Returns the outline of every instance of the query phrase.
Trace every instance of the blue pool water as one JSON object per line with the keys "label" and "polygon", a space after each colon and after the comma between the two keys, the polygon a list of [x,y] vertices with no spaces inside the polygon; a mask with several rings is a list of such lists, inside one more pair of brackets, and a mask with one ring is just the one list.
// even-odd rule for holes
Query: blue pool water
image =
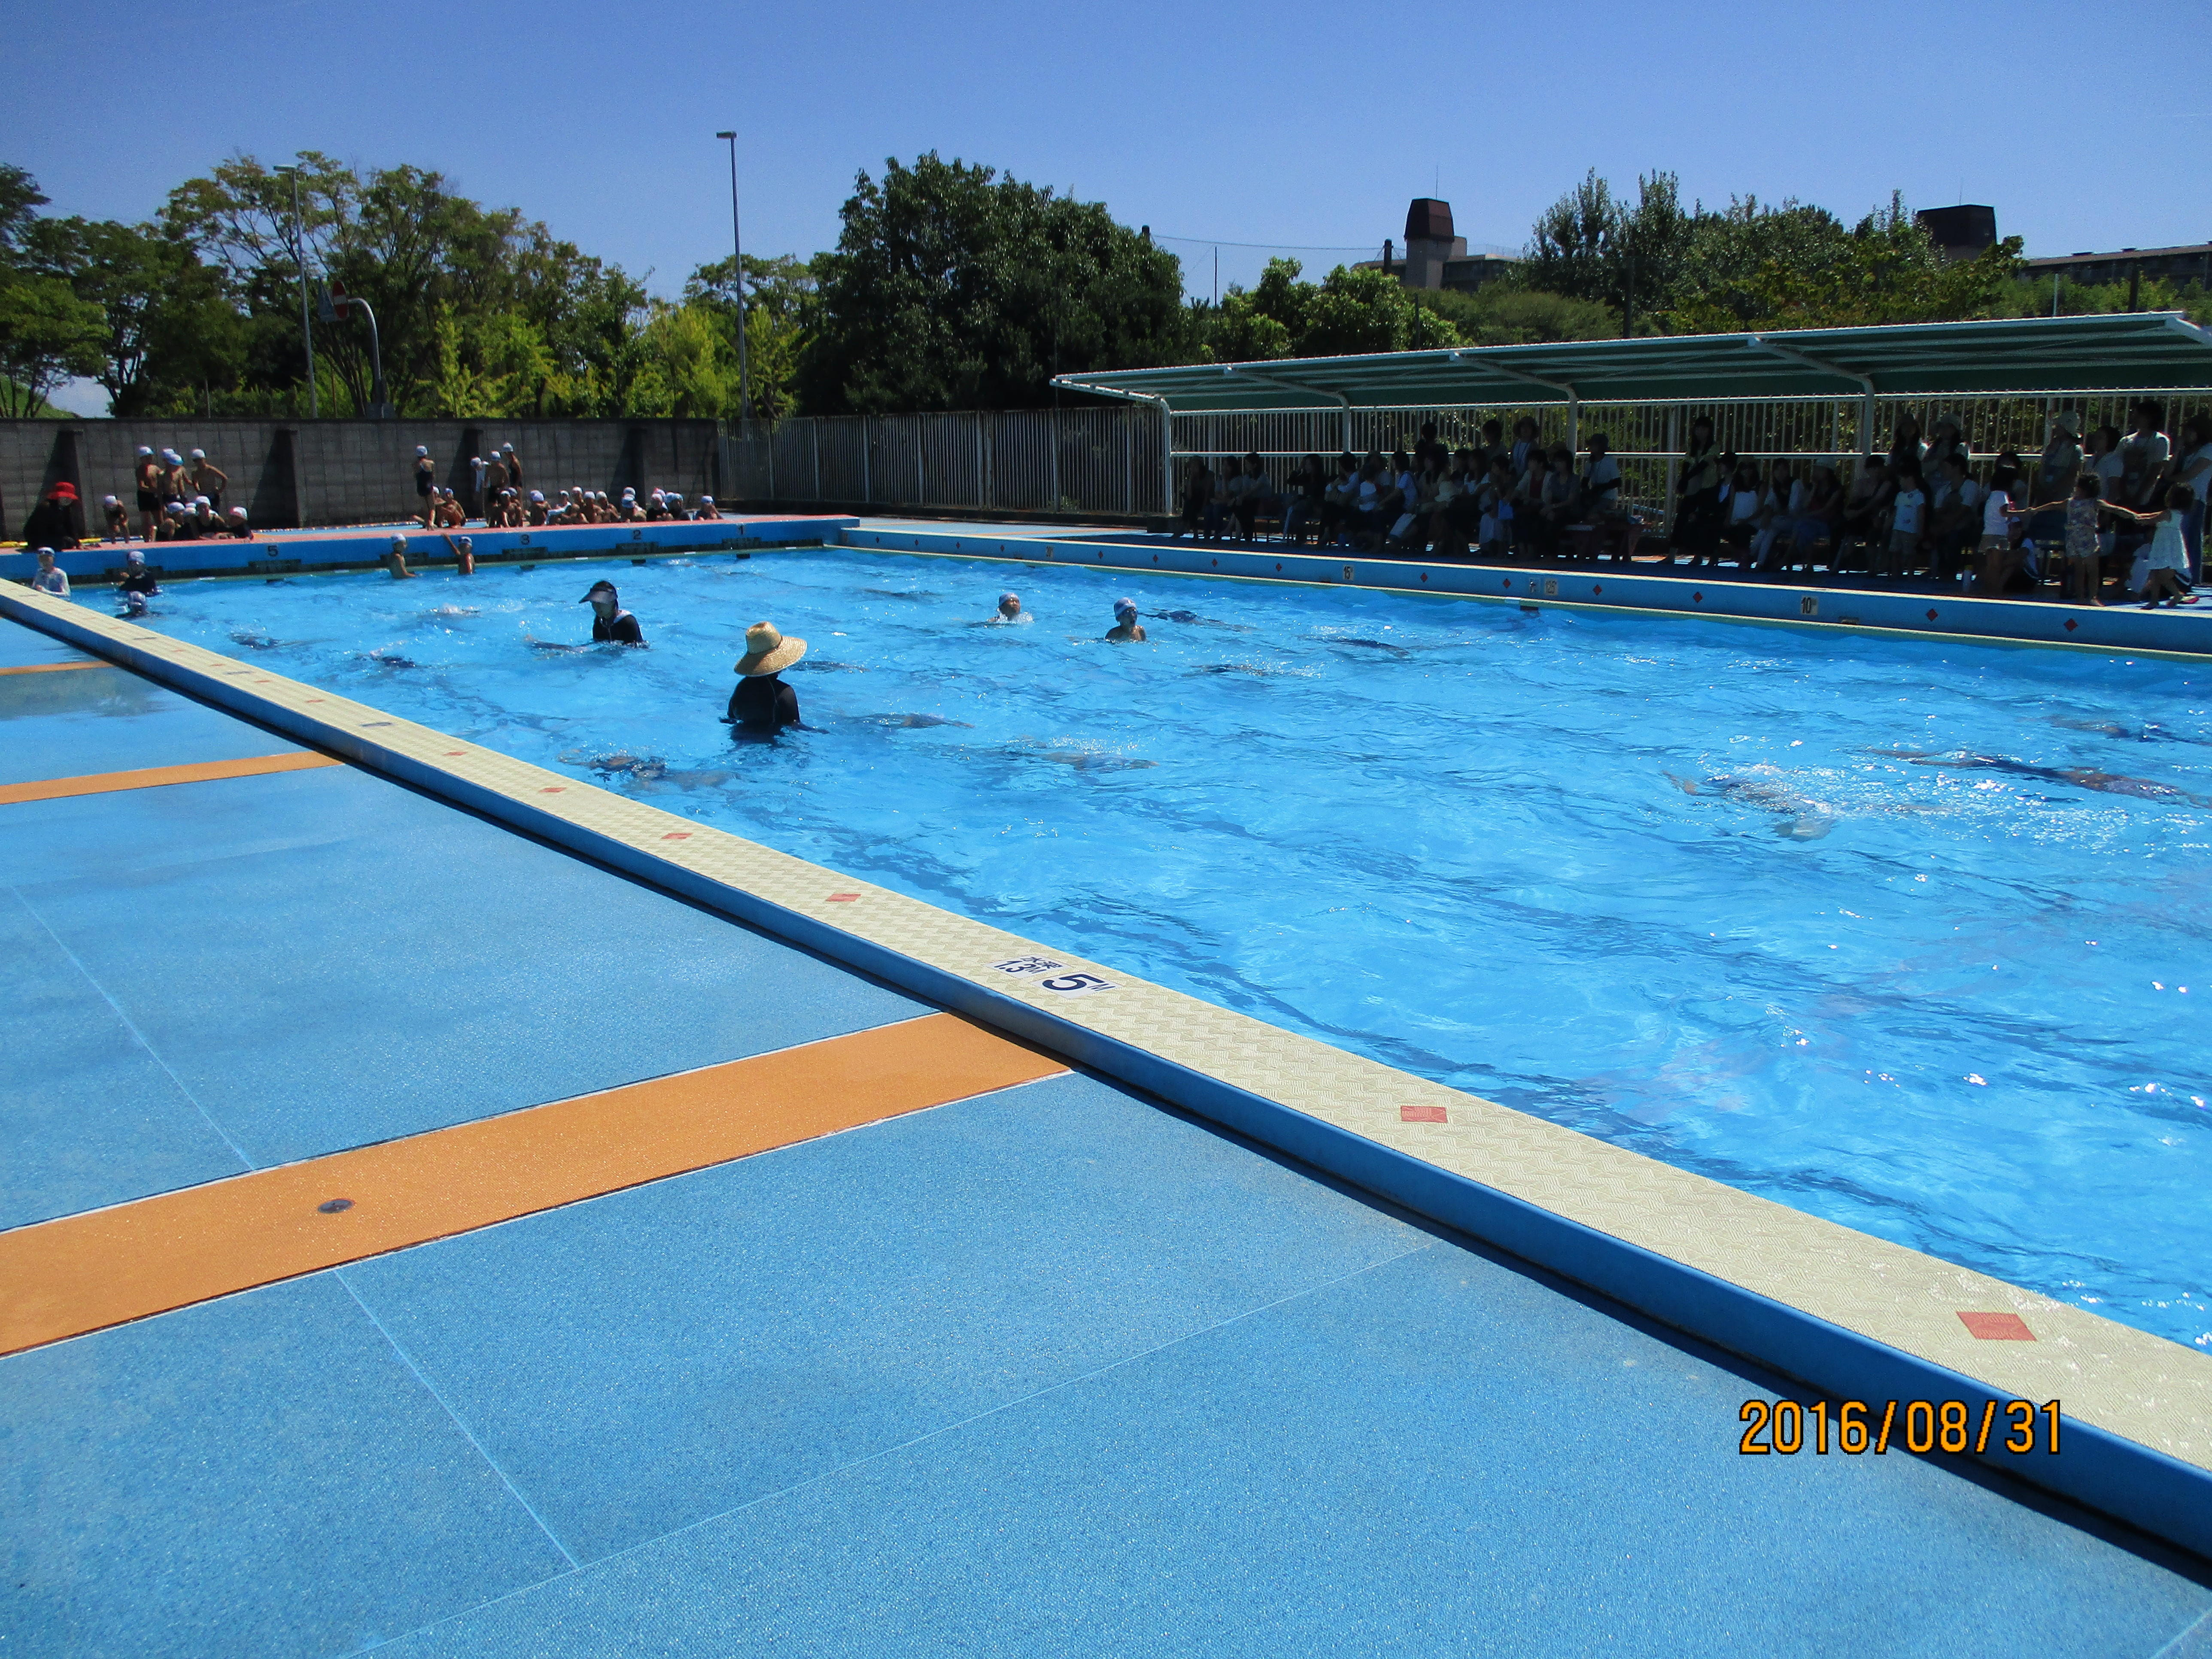
{"label": "blue pool water", "polygon": [[[154,626],[1607,1139],[2201,1347],[2212,1347],[2212,1081],[2201,1011],[2212,998],[2212,684],[2203,668],[2102,656],[1512,608],[1430,598],[826,550],[489,573],[184,584],[157,600]],[[793,683],[811,728],[771,742],[732,738],[719,720],[747,623],[765,617],[812,644]],[[617,579],[653,648],[556,652],[534,646],[588,637],[581,592],[601,574]],[[1112,597],[1127,589],[1147,613],[1146,646],[1103,644]],[[984,622],[1002,587],[1019,589],[1035,620],[1010,627]]]}

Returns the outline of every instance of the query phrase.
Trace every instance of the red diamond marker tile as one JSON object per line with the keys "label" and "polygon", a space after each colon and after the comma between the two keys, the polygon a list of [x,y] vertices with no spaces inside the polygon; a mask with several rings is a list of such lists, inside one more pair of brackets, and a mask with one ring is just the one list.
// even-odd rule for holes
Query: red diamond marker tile
{"label": "red diamond marker tile", "polygon": [[2076,619],[2069,617],[2065,622],[2064,625],[2067,631],[2075,631],[2078,627],[2078,623]]}
{"label": "red diamond marker tile", "polygon": [[1411,1122],[1443,1123],[1449,1121],[1447,1109],[1440,1106],[1426,1105],[1405,1105],[1401,1108],[1401,1121]]}
{"label": "red diamond marker tile", "polygon": [[2015,1314],[2006,1312],[1960,1312],[1958,1316],[1972,1336],[1982,1340],[2037,1340],[2034,1334],[2024,1320]]}
{"label": "red diamond marker tile", "polygon": [[1939,614],[1936,609],[1931,608],[1925,612],[1927,620],[1935,621]]}
{"label": "red diamond marker tile", "polygon": [[664,841],[678,841],[690,838],[691,832],[670,832],[663,836]]}
{"label": "red diamond marker tile", "polygon": [[856,902],[860,896],[854,893],[841,893],[828,896],[828,902]]}

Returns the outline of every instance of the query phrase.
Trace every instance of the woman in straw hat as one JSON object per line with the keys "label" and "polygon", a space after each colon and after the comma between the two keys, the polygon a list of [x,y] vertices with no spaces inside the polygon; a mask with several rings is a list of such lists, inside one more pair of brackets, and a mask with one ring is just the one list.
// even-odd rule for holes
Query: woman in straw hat
{"label": "woman in straw hat", "polygon": [[740,680],[730,697],[726,719],[734,727],[771,733],[783,726],[801,724],[795,691],[779,679],[780,672],[799,662],[808,648],[805,640],[785,637],[770,622],[753,623],[746,632],[746,653],[733,665]]}

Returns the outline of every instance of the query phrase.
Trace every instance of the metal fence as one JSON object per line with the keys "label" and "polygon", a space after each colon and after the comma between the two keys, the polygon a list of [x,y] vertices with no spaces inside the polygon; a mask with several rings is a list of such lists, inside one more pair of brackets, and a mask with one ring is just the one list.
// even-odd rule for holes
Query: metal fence
{"label": "metal fence", "polygon": [[1160,512],[1168,484],[1159,416],[1150,409],[1113,407],[1006,411],[968,411],[874,416],[807,417],[732,424],[726,449],[725,474],[732,496],[744,500],[1132,515]]}
{"label": "metal fence", "polygon": [[1954,415],[1977,460],[2014,448],[2032,467],[2056,411],[2078,410],[2088,431],[2106,422],[2126,430],[2130,406],[2145,396],[2165,405],[2169,433],[2189,416],[2212,410],[2212,388],[2148,392],[2115,389],[1950,398],[1875,398],[1870,430],[1862,399],[1750,398],[1684,403],[1545,404],[1478,407],[1286,410],[1172,416],[1164,433],[1160,413],[1150,406],[805,418],[732,426],[722,473],[730,494],[743,500],[1143,516],[1176,512],[1174,481],[1191,458],[1262,455],[1279,485],[1304,455],[1409,449],[1426,422],[1449,448],[1480,443],[1484,422],[1499,420],[1509,437],[1519,418],[1533,418],[1547,447],[1606,434],[1632,501],[1671,507],[1677,463],[1690,423],[1700,415],[1714,420],[1718,446],[1749,460],[1780,457],[1841,459],[1890,447],[1900,421],[1911,415],[1926,434],[1938,416]]}

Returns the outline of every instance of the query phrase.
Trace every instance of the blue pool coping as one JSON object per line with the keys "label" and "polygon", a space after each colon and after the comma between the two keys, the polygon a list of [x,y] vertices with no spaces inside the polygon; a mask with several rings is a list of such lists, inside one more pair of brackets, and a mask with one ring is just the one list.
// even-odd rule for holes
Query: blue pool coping
{"label": "blue pool coping", "polygon": [[[731,517],[717,520],[492,529],[472,526],[448,532],[427,532],[413,522],[340,529],[264,531],[250,540],[95,543],[57,555],[56,563],[76,583],[115,580],[126,565],[128,551],[139,551],[157,576],[270,575],[378,566],[395,535],[406,538],[410,562],[453,562],[456,556],[448,539],[467,536],[478,562],[726,551],[821,539],[860,524],[855,517],[830,516]],[[25,550],[0,550],[0,578],[27,581],[38,567],[34,555]]]}
{"label": "blue pool coping", "polygon": [[851,548],[1158,574],[1183,574],[1438,594],[1504,604],[1785,625],[1832,633],[1860,632],[2212,659],[2212,605],[2149,612],[2135,604],[2092,606],[2051,601],[1759,581],[1673,567],[1515,565],[1317,552],[1256,544],[1106,539],[1095,532],[1060,538],[969,526],[939,530],[864,524],[839,532],[841,544]]}
{"label": "blue pool coping", "polygon": [[[791,943],[1126,1083],[1351,1184],[1613,1298],[1673,1328],[1848,1400],[1988,1398],[1989,1385],[1221,1080],[1018,1000],[419,760],[379,741],[259,697],[250,690],[17,599],[0,587],[0,613],[198,698]],[[1976,1460],[2212,1559],[2212,1474],[2118,1433],[2069,1417],[2062,1455],[1985,1453]]]}

